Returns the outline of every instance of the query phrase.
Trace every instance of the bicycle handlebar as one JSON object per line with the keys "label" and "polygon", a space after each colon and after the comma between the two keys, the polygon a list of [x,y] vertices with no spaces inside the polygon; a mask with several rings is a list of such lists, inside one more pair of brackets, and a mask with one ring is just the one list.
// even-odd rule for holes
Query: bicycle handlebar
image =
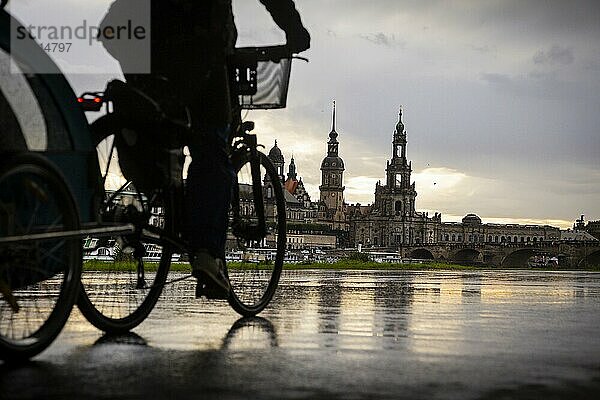
{"label": "bicycle handlebar", "polygon": [[233,53],[230,57],[233,62],[244,62],[267,61],[278,62],[282,59],[299,59],[308,62],[308,59],[294,54],[287,45],[272,45],[274,46],[251,47],[241,47],[235,48]]}

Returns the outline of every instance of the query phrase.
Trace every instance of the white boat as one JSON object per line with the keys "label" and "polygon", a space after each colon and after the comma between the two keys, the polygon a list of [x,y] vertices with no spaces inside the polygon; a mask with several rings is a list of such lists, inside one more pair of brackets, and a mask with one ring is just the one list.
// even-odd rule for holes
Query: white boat
{"label": "white boat", "polygon": [[91,260],[106,261],[104,262],[110,261],[114,261],[115,257],[115,247],[98,247],[93,250],[89,250],[84,252],[83,260],[86,261]]}
{"label": "white boat", "polygon": [[[91,260],[95,260],[109,262],[115,261],[118,245],[114,239],[108,239],[105,246],[97,247],[100,240],[97,238],[86,237],[83,244],[84,255],[83,257],[84,261]],[[155,244],[143,244],[147,254],[143,258],[144,261],[151,262],[159,262],[162,256],[162,247]],[[171,262],[177,262],[181,257],[181,255],[177,253],[173,253],[171,257]],[[126,249],[126,252],[128,250],[132,251],[131,247]]]}
{"label": "white boat", "polygon": [[[151,262],[160,262],[162,255],[162,247],[158,245],[154,244],[143,244],[146,251],[146,255],[143,258],[144,261]],[[178,262],[181,257],[181,255],[177,253],[173,253],[171,257],[171,262]]]}

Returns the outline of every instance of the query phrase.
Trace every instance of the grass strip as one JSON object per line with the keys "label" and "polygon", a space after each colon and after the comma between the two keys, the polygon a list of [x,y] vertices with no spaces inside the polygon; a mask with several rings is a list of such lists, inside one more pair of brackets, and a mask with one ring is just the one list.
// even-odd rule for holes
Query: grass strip
{"label": "grass strip", "polygon": [[[477,267],[453,264],[439,263],[407,264],[393,263],[383,263],[356,261],[351,260],[349,261],[344,260],[332,263],[284,263],[283,270],[306,270],[310,269],[333,270],[429,270],[433,269],[446,270],[470,270],[477,269]],[[129,261],[106,262],[94,260],[89,260],[84,262],[83,267],[83,271],[136,271],[136,263]],[[273,268],[272,263],[251,263],[229,262],[227,265],[228,269],[234,270],[249,269],[261,269],[268,270]],[[178,272],[190,272],[190,265],[187,263],[171,263],[170,270]],[[144,270],[152,272],[158,269],[158,263],[144,262]]]}
{"label": "grass strip", "polygon": [[[414,263],[379,263],[371,261],[342,260],[332,263],[313,263],[309,262],[295,263],[286,263],[282,266],[284,270],[484,270],[507,269],[506,268],[483,266],[473,266],[436,262]],[[136,271],[136,264],[133,262],[124,261],[112,262],[105,262],[94,260],[84,261],[83,267],[83,271]],[[273,268],[272,263],[251,263],[229,262],[226,267],[231,270],[255,269],[262,270],[269,270]],[[172,262],[169,270],[176,272],[191,272],[190,263]],[[155,272],[158,268],[158,263],[144,262],[144,271]],[[559,268],[526,268],[535,271],[560,271],[575,270],[575,269]],[[590,266],[583,269],[576,269],[581,270],[595,272],[600,272],[600,266]]]}

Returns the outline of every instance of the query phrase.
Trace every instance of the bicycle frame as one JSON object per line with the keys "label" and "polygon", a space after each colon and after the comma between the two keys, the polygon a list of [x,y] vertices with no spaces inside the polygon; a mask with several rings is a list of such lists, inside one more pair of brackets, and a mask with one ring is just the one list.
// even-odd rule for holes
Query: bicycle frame
{"label": "bicycle frame", "polygon": [[[179,221],[185,220],[183,184],[178,184],[159,189],[152,193],[147,202],[150,207],[160,198],[166,211],[172,213],[165,218],[166,224],[164,228],[150,226],[138,227],[133,224],[124,224],[120,229],[116,227],[92,230],[80,230],[80,234],[87,233],[107,236],[111,235],[143,233],[145,237],[156,239],[156,244],[166,243],[180,250],[188,250],[189,246],[184,237],[183,228]],[[249,133],[253,128],[253,123],[247,121],[239,125],[237,131],[233,136],[230,158],[234,158],[238,155],[246,152],[250,154],[250,160],[252,179],[252,191],[258,223],[254,225],[241,227],[244,231],[243,237],[248,240],[259,241],[265,237],[267,230],[265,219],[265,207],[262,194],[263,190],[257,139],[256,135]],[[233,210],[233,229],[235,230],[240,217],[239,210]],[[127,184],[124,184],[112,197],[116,196]],[[238,185],[237,178],[233,185]]]}

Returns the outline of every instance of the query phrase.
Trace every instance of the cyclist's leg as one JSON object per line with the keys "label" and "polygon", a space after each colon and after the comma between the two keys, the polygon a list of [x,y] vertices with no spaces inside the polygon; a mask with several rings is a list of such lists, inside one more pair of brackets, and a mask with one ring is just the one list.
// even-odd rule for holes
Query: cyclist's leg
{"label": "cyclist's leg", "polygon": [[[210,80],[206,81],[195,97],[186,102],[191,105],[192,117],[196,139],[189,145],[192,162],[189,167],[186,187],[187,225],[187,231],[192,254],[192,263],[194,275],[202,279],[207,277],[223,289],[230,290],[223,271],[225,255],[225,247],[229,207],[235,174],[227,152],[231,120],[231,109],[225,64],[220,67],[213,68],[210,73]],[[212,263],[211,260],[221,260],[217,263]]]}
{"label": "cyclist's leg", "polygon": [[[192,161],[189,167],[186,185],[186,202],[188,217],[188,227],[187,231],[190,245],[192,250],[206,249],[211,256],[224,259],[224,254],[228,215],[232,186],[234,178],[234,171],[228,156],[223,148],[225,143],[222,135],[216,140],[212,140],[208,143],[190,145],[190,152]],[[213,132],[215,136],[220,132]],[[226,130],[221,131],[226,134]]]}

